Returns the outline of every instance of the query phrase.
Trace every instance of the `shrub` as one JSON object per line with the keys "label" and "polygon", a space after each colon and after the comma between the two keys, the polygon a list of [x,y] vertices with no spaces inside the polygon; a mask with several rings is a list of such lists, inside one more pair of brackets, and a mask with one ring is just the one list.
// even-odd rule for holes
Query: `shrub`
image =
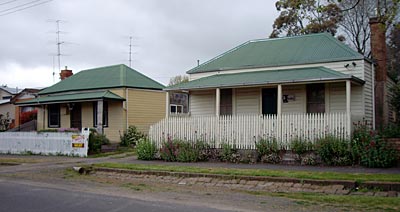
{"label": "shrub", "polygon": [[124,135],[120,135],[120,146],[127,146],[136,145],[136,144],[139,140],[140,139],[144,138],[145,136],[142,132],[138,131],[138,129],[134,126],[129,126],[127,130],[122,134]]}
{"label": "shrub", "polygon": [[318,164],[316,155],[312,153],[311,154],[307,154],[301,158],[301,165],[309,165],[313,166]]}
{"label": "shrub", "polygon": [[294,138],[296,139],[291,140],[290,147],[293,153],[297,155],[297,157],[301,162],[302,158],[302,154],[303,155],[308,152],[313,150],[314,149],[314,145],[312,142],[303,140],[304,139],[298,138]]}
{"label": "shrub", "polygon": [[351,154],[349,146],[349,141],[343,140],[330,135],[323,138],[322,138],[317,141],[316,148],[317,153],[319,154],[323,162],[328,165],[350,165],[352,161],[350,156]]}
{"label": "shrub", "polygon": [[101,145],[105,145],[110,144],[110,142],[108,138],[103,134],[96,133],[98,132],[96,131],[91,129],[91,131],[89,137],[89,143],[88,145],[90,154],[91,153],[99,153],[101,150]]}
{"label": "shrub", "polygon": [[240,154],[239,154],[237,149],[235,145],[232,145],[227,143],[223,143],[221,146],[220,159],[221,161],[226,162],[230,162],[235,163],[239,162],[240,158]]}
{"label": "shrub", "polygon": [[393,124],[389,124],[381,130],[380,134],[385,138],[400,138],[400,123],[399,125]]}
{"label": "shrub", "polygon": [[269,155],[273,153],[277,154],[278,152],[279,154],[279,146],[277,140],[274,138],[271,138],[267,139],[261,139],[255,144],[259,159],[260,158],[264,156]]}
{"label": "shrub", "polygon": [[361,155],[360,159],[361,165],[371,168],[381,168],[390,167],[394,165],[397,159],[397,151],[393,148],[384,140],[378,136],[374,136],[369,143],[367,142],[364,143],[361,151]]}
{"label": "shrub", "polygon": [[164,142],[160,150],[160,155],[163,160],[168,161],[188,162],[192,162],[203,161],[208,160],[208,155],[210,151],[209,145],[204,142],[199,140],[195,142],[186,141],[180,140],[173,140],[169,138],[167,142]]}
{"label": "shrub", "polygon": [[361,165],[372,168],[383,167],[390,167],[394,165],[396,161],[398,156],[398,152],[387,143],[380,135],[373,131],[365,123],[357,125],[354,131],[353,135],[353,139],[351,143],[352,148],[352,154],[353,160]]}
{"label": "shrub", "polygon": [[136,151],[138,156],[138,159],[143,160],[154,160],[155,158],[155,154],[157,153],[157,149],[155,144],[148,139],[147,138],[143,138],[138,140],[136,147]]}
{"label": "shrub", "polygon": [[166,161],[172,162],[176,161],[176,156],[178,148],[178,141],[175,141],[170,138],[168,138],[168,139],[165,143],[164,141],[160,150],[160,155],[161,159],[165,160]]}
{"label": "shrub", "polygon": [[261,156],[260,162],[261,161],[263,163],[270,163],[275,164],[280,163],[282,159],[279,155],[280,154],[275,153],[271,153],[266,155]]}

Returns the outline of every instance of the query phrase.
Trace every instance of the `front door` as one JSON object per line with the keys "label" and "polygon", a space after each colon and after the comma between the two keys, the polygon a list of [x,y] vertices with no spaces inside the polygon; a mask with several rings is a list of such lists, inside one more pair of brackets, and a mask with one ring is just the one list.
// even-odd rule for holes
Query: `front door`
{"label": "front door", "polygon": [[76,128],[80,130],[82,128],[81,111],[81,104],[79,103],[70,103],[69,108],[73,110],[70,111],[70,118],[71,128]]}
{"label": "front door", "polygon": [[277,114],[277,88],[265,88],[263,89],[262,90],[262,113],[263,115],[272,114]]}

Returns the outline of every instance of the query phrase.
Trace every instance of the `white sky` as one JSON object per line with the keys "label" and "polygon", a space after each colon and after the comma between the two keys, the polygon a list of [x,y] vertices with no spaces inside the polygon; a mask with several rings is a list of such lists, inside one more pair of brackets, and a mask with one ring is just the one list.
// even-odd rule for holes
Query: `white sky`
{"label": "white sky", "polygon": [[[168,83],[171,77],[182,74],[197,65],[197,60],[204,62],[248,40],[268,37],[272,30],[273,21],[278,15],[274,6],[276,0],[112,0],[54,0],[28,9],[5,15],[11,8],[31,2],[41,3],[47,0],[0,0],[0,85],[6,84],[10,87],[24,88],[29,87],[45,87],[53,84],[53,55],[57,53],[56,38],[56,24],[53,20],[64,20],[60,25],[61,35],[61,41],[67,42],[61,46],[61,53],[66,55],[61,58],[61,67],[68,66],[75,73],[81,70],[124,63],[128,65],[129,36],[133,36],[133,56],[132,68],[164,84]],[[55,82],[59,81],[57,58],[55,58]]]}

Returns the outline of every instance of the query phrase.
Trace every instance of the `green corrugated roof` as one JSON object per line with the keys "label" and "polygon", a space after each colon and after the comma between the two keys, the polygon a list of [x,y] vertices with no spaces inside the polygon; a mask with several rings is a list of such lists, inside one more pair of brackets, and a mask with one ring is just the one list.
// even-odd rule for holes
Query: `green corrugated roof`
{"label": "green corrugated roof", "polygon": [[243,86],[262,85],[282,83],[307,82],[341,80],[350,79],[364,84],[364,81],[351,75],[344,74],[324,67],[310,67],[308,68],[287,69],[277,70],[272,70],[248,72],[244,72],[232,74],[218,74],[179,84],[165,88],[165,90],[185,90],[194,89],[211,88],[234,87]]}
{"label": "green corrugated roof", "polygon": [[318,63],[348,60],[363,59],[363,56],[327,33],[321,33],[299,36],[270,39],[252,40],[245,43],[222,54],[188,71],[188,74],[221,70],[238,69],[260,67],[269,67]]}
{"label": "green corrugated roof", "polygon": [[15,104],[22,105],[34,105],[52,103],[72,102],[77,101],[85,101],[105,99],[112,100],[117,100],[121,101],[125,100],[125,99],[109,91],[102,91],[100,92],[89,92],[70,94],[57,94],[39,97],[34,99],[22,102]]}
{"label": "green corrugated roof", "polygon": [[122,65],[116,65],[85,70],[79,72],[66,79],[59,82],[54,85],[43,90],[39,93],[40,95],[47,94],[70,91],[90,90],[97,89],[104,89],[120,87],[127,87],[162,90],[164,87],[163,85],[136,71],[137,70],[132,69],[125,65],[121,64]]}

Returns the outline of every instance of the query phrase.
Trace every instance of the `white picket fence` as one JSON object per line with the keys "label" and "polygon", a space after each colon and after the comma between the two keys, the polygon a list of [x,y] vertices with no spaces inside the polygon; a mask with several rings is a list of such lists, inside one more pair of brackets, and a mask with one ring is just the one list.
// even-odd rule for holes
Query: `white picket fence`
{"label": "white picket fence", "polygon": [[60,155],[75,156],[86,157],[88,150],[88,144],[89,130],[85,131],[82,131],[82,133],[60,132],[44,132],[40,133],[36,132],[6,132],[0,133],[0,153],[7,154],[31,154],[54,155]]}
{"label": "white picket fence", "polygon": [[178,116],[176,117],[172,116],[164,119],[150,127],[149,138],[159,146],[168,139],[179,139],[191,141],[201,140],[205,141],[213,147],[219,147],[223,143],[227,143],[232,144],[241,149],[255,149],[255,143],[261,139],[274,138],[285,148],[289,149],[289,144],[292,139],[297,138],[314,142],[318,139],[327,135],[332,135],[341,138],[348,138],[350,134],[348,124],[346,113],[326,113],[322,114],[295,114],[269,115],[250,115],[218,116]]}

